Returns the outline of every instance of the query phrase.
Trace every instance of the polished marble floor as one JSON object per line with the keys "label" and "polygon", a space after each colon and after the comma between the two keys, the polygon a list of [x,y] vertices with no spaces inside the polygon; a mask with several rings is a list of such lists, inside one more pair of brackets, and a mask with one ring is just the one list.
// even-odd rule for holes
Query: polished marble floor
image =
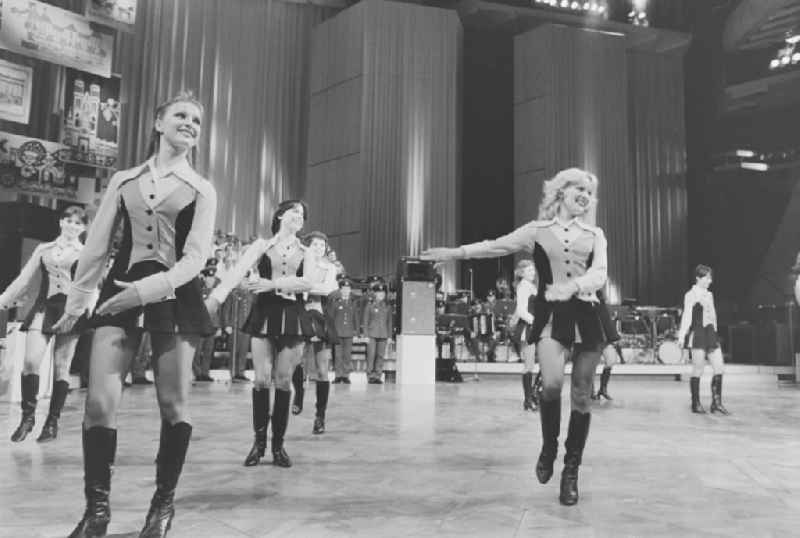
{"label": "polished marble floor", "polygon": [[[307,395],[306,410],[290,421],[287,448],[296,465],[288,470],[267,464],[248,469],[240,465],[252,441],[248,384],[200,383],[192,390],[195,433],[179,491],[172,537],[343,537],[516,536],[571,537],[800,536],[800,389],[778,385],[774,376],[730,376],[725,379],[725,401],[733,416],[695,416],[688,411],[688,382],[630,377],[613,379],[610,389],[615,401],[597,406],[580,479],[581,501],[575,508],[557,504],[558,475],[544,487],[531,474],[539,446],[538,416],[522,411],[518,376],[484,377],[479,381],[425,388],[390,385],[333,385],[326,435],[312,436],[313,386]],[[66,537],[83,510],[79,414],[85,393],[73,390],[63,416],[60,440],[39,446],[32,436],[20,445],[6,442],[19,417],[17,406],[0,405],[0,537]],[[120,418],[119,448],[113,481],[111,537],[136,537],[153,488],[158,422],[153,388],[136,386],[126,391]],[[40,430],[47,404],[41,401],[35,434]],[[701,387],[708,403],[708,376]]]}

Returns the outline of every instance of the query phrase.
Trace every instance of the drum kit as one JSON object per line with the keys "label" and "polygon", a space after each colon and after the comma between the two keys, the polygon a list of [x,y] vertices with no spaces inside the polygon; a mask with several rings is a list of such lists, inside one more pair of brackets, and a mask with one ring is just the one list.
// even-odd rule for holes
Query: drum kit
{"label": "drum kit", "polygon": [[656,364],[678,364],[687,362],[684,351],[677,339],[680,315],[680,309],[669,307],[647,306],[633,306],[612,309],[612,317],[615,321],[621,339],[619,343],[622,350],[622,358],[627,363]]}

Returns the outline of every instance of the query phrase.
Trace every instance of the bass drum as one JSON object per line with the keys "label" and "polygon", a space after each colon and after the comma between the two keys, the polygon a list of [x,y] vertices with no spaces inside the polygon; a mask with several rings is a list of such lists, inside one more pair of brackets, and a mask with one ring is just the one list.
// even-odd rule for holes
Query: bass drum
{"label": "bass drum", "polygon": [[672,340],[665,340],[658,346],[657,354],[659,361],[664,364],[679,364],[683,362],[683,351],[676,341]]}

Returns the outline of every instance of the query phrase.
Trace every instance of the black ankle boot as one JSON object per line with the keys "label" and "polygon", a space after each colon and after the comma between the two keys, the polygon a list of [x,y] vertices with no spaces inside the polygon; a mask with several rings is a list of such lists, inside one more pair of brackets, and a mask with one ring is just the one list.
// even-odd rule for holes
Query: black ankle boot
{"label": "black ankle boot", "polygon": [[292,414],[298,415],[303,411],[304,391],[304,371],[302,366],[298,365],[293,373],[292,382],[294,390],[294,398],[292,408]]}
{"label": "black ankle boot", "polygon": [[710,411],[712,413],[718,412],[724,415],[728,415],[730,414],[724,406],[721,399],[722,381],[722,374],[713,375],[711,384],[712,400]]}
{"label": "black ankle boot", "polygon": [[612,366],[605,366],[600,376],[600,387],[597,396],[598,401],[602,397],[608,400],[614,399],[608,394],[608,385],[611,375]]}
{"label": "black ankle boot", "polygon": [[267,439],[267,427],[269,420],[270,393],[269,389],[260,389],[252,388],[252,395],[253,429],[254,427],[255,437],[253,445],[244,462],[244,466],[256,466],[265,454]]}
{"label": "black ankle boot", "polygon": [[54,382],[51,398],[48,416],[39,437],[37,438],[37,442],[48,442],[56,439],[58,432],[58,421],[69,390],[69,382],[61,380]]}
{"label": "black ankle boot", "polygon": [[558,442],[558,438],[560,430],[561,408],[561,398],[550,401],[542,399],[539,407],[542,435],[542,449],[536,465],[536,473],[538,481],[542,484],[548,483],[553,474],[553,464],[557,454]]}
{"label": "black ankle boot", "polygon": [[533,397],[532,378],[533,376],[531,372],[525,372],[522,376],[522,382],[524,398],[523,403],[523,409],[525,410],[536,411],[536,406],[534,402]]}
{"label": "black ankle boot", "polygon": [[559,499],[561,504],[569,506],[577,503],[579,498],[577,483],[578,479],[578,469],[581,463],[583,452],[588,434],[591,417],[591,413],[581,413],[577,411],[571,411],[568,434],[565,444],[565,450],[564,467],[562,472]]}
{"label": "black ankle boot", "polygon": [[39,389],[39,376],[34,374],[23,374],[21,378],[21,395],[22,399],[21,404],[22,414],[20,424],[11,436],[11,441],[16,442],[22,442],[32,430],[35,424],[35,414],[37,403],[37,397]]}
{"label": "black ankle boot", "polygon": [[275,394],[275,402],[272,420],[272,445],[273,465],[287,468],[293,465],[283,446],[284,436],[287,428],[289,415],[289,404],[291,393],[288,391],[276,389]]}
{"label": "black ankle boot", "polygon": [[174,514],[174,500],[175,490],[181,473],[192,432],[192,426],[185,422],[180,422],[171,426],[167,421],[162,421],[161,434],[158,455],[156,478],[156,490],[152,498],[150,508],[146,517],[145,525],[139,534],[139,538],[164,538],[170,529]]}
{"label": "black ankle boot", "polygon": [[83,517],[68,538],[97,538],[106,536],[107,527],[110,521],[111,514],[109,501],[111,476],[115,456],[117,441],[117,430],[101,427],[94,427],[82,430],[84,473],[84,490],[86,501],[86,507]]}
{"label": "black ankle boot", "polygon": [[699,387],[700,377],[690,377],[691,403],[691,409],[693,413],[705,414],[706,412],[700,402],[699,391]]}
{"label": "black ankle boot", "polygon": [[326,381],[316,381],[316,415],[312,432],[314,434],[321,434],[325,433],[325,419],[330,387],[330,382]]}

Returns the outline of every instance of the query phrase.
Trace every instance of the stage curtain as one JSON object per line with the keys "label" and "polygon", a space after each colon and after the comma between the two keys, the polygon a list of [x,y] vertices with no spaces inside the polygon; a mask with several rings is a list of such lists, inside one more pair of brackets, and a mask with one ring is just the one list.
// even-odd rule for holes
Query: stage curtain
{"label": "stage curtain", "polygon": [[219,197],[217,226],[243,237],[267,234],[273,208],[283,199],[301,196],[305,190],[308,117],[310,35],[314,26],[332,13],[329,9],[311,5],[268,0],[140,0],[135,35],[120,34],[119,49],[122,80],[123,123],[121,133],[121,164],[128,167],[144,159],[156,104],[184,89],[192,89],[205,106],[204,129],[199,150],[198,170],[215,184]]}
{"label": "stage curtain", "polygon": [[[399,256],[412,255],[429,246],[457,243],[460,128],[460,92],[462,29],[456,12],[377,0],[367,0],[351,8],[316,29],[312,68],[311,143],[309,154],[309,199],[319,201],[314,223],[330,234],[348,273],[355,275],[377,274],[388,275],[394,271]],[[453,266],[445,269],[445,280],[453,279]]]}
{"label": "stage curtain", "polygon": [[686,149],[683,62],[682,55],[661,55],[630,51],[628,55],[630,140],[633,163],[636,222],[632,258],[636,264],[637,284],[636,295],[642,302],[659,305],[678,305],[688,285],[688,223],[686,169]]}

